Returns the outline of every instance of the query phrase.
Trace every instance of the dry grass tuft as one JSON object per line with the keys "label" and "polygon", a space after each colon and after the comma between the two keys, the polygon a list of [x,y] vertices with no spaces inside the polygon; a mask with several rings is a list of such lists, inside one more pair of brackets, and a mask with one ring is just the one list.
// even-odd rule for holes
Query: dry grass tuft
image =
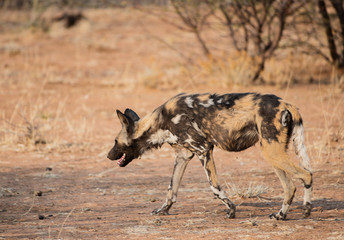
{"label": "dry grass tuft", "polygon": [[12,113],[10,117],[8,117],[2,112],[2,124],[0,127],[0,144],[3,146],[25,146],[29,148],[36,145],[43,144],[47,143],[44,135],[47,125],[45,124],[50,118],[48,114],[43,113],[44,105],[43,103],[38,101],[35,104],[29,101],[25,102],[21,98],[15,106]]}
{"label": "dry grass tuft", "polygon": [[260,198],[261,195],[268,192],[269,188],[265,186],[261,185],[257,185],[254,183],[250,182],[248,186],[239,186],[232,182],[226,182],[226,185],[228,189],[228,191],[231,197],[236,197],[244,199],[251,198]]}

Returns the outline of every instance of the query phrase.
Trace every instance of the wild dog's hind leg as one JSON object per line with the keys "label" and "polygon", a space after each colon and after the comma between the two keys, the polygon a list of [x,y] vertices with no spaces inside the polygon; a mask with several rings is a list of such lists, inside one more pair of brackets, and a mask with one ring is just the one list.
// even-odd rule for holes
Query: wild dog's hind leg
{"label": "wild dog's hind leg", "polygon": [[181,181],[182,178],[188,163],[193,157],[195,155],[188,150],[184,148],[180,147],[174,147],[175,149],[175,160],[173,173],[170,185],[169,185],[166,202],[163,204],[161,208],[156,209],[151,213],[154,214],[163,215],[167,215],[169,210],[171,207],[176,201],[178,189],[180,185]]}
{"label": "wild dog's hind leg", "polygon": [[230,218],[235,218],[236,208],[234,203],[232,203],[221,188],[217,181],[216,170],[214,161],[213,156],[213,149],[210,149],[209,151],[204,154],[199,156],[199,157],[207,175],[208,180],[210,184],[212,190],[215,196],[221,200],[227,207],[228,208],[227,213],[227,217]]}
{"label": "wild dog's hind leg", "polygon": [[285,219],[288,209],[287,205],[291,205],[293,193],[291,193],[293,188],[291,184],[291,177],[301,179],[304,184],[305,188],[311,189],[312,185],[312,173],[304,168],[297,166],[289,160],[285,147],[281,144],[275,141],[268,143],[264,138],[262,141],[262,153],[266,160],[267,160],[273,165],[275,169],[279,169],[276,172],[280,180],[285,191],[285,195],[282,207],[280,211],[276,214],[270,215],[278,220],[281,219]]}
{"label": "wild dog's hind leg", "polygon": [[286,172],[280,169],[275,167],[275,171],[281,182],[282,186],[284,190],[284,200],[282,206],[282,207],[278,213],[274,213],[270,215],[270,218],[274,217],[278,220],[282,219],[282,220],[286,218],[287,212],[293,200],[295,193],[296,189],[291,178],[290,177]]}

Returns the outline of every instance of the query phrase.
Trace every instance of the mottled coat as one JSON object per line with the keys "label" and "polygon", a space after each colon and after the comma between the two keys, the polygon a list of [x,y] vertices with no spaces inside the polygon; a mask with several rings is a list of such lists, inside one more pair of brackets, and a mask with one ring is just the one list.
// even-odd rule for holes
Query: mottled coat
{"label": "mottled coat", "polygon": [[[127,108],[124,114],[117,110],[118,116],[122,124],[122,130],[117,136],[115,145],[108,154],[109,159],[118,161],[119,166],[123,167],[149,149],[160,147],[163,143],[168,143],[176,150],[176,156],[174,170],[166,201],[161,208],[152,212],[156,214],[167,214],[169,209],[176,200],[177,193],[180,182],[188,162],[197,154],[205,169],[211,188],[216,196],[221,199],[227,207],[228,217],[235,218],[235,206],[224,193],[217,181],[213,152],[215,146],[227,151],[242,151],[258,143],[261,147],[263,156],[271,163],[283,186],[285,197],[281,210],[276,214],[270,215],[278,219],[285,219],[287,211],[295,194],[295,187],[292,181],[292,177],[298,178],[303,181],[305,189],[304,204],[306,217],[311,211],[312,172],[304,144],[303,128],[301,116],[296,108],[274,95],[264,95],[256,93],[242,93],[218,95],[207,94],[181,94],[172,98],[141,120],[134,111]],[[288,159],[287,149],[291,140],[293,141],[296,154],[301,158],[301,166],[296,165]]]}

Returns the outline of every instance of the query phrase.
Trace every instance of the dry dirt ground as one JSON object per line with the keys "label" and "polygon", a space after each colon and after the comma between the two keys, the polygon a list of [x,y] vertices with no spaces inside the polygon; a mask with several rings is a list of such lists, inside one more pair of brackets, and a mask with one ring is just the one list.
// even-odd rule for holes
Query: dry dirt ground
{"label": "dry dirt ground", "polygon": [[[180,56],[146,31],[141,25],[149,26],[152,32],[156,31],[168,41],[183,49],[191,46],[192,35],[184,33],[185,43],[175,41],[177,35],[169,35],[171,26],[163,25],[157,20],[141,13],[119,10],[86,11],[88,20],[75,28],[67,30],[56,24],[48,34],[28,29],[13,30],[3,24],[0,37],[0,108],[1,112],[0,179],[0,238],[7,239],[273,239],[344,239],[344,94],[333,85],[292,85],[284,87],[262,86],[249,87],[214,85],[195,82],[196,75],[190,80],[170,82],[171,74],[162,82],[152,79],[151,75],[159,77],[162,72],[153,72],[162,65],[170,66],[171,60],[180,61]],[[121,126],[115,115],[115,109],[133,108],[139,115],[144,115],[181,91],[188,92],[228,92],[251,91],[276,94],[299,107],[304,119],[307,146],[314,171],[313,213],[309,218],[303,220],[301,207],[303,193],[301,184],[296,180],[298,190],[286,221],[275,221],[267,216],[279,210],[282,199],[282,188],[272,168],[262,159],[258,145],[241,153],[231,153],[215,150],[215,158],[220,181],[237,206],[237,218],[227,220],[224,205],[212,195],[204,171],[196,158],[191,161],[186,171],[176,203],[168,216],[153,216],[149,213],[163,203],[173,167],[173,152],[169,146],[150,152],[123,168],[105,158]],[[239,190],[252,191],[259,188],[265,190],[258,197],[250,198],[238,197]],[[0,13],[15,25],[16,13]],[[157,88],[146,87],[151,84],[157,84]]]}

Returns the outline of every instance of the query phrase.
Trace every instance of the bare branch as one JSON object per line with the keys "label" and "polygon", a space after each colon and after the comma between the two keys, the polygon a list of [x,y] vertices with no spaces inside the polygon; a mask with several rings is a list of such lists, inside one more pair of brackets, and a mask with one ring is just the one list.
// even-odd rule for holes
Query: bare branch
{"label": "bare branch", "polygon": [[202,37],[201,32],[209,16],[213,14],[214,8],[210,7],[209,2],[205,1],[206,0],[201,1],[193,0],[171,0],[172,5],[174,8],[177,14],[185,24],[185,25],[189,27],[192,32],[194,32],[197,39],[201,45],[204,53],[207,57],[211,56],[211,53],[206,43]]}
{"label": "bare branch", "polygon": [[233,25],[232,19],[228,13],[225,8],[225,6],[222,2],[219,6],[220,11],[221,11],[224,16],[226,21],[226,25],[229,31],[231,38],[232,38],[234,47],[239,51],[241,50],[241,49],[238,44],[237,38],[236,37],[236,33],[233,28],[234,23]]}
{"label": "bare branch", "polygon": [[166,14],[161,14],[161,12],[157,13],[156,13],[151,9],[153,8],[142,8],[138,7],[134,9],[136,9],[143,12],[148,14],[149,15],[154,16],[158,18],[163,22],[168,24],[176,28],[177,29],[184,31],[190,31],[190,29],[186,28],[183,26],[175,22],[177,21],[170,20],[170,16],[166,16]]}
{"label": "bare branch", "polygon": [[139,25],[143,30],[149,34],[152,38],[165,45],[169,48],[178,53],[187,63],[192,64],[193,64],[193,60],[185,55],[185,54],[176,47],[170,44],[160,37],[154,34],[140,22]]}

